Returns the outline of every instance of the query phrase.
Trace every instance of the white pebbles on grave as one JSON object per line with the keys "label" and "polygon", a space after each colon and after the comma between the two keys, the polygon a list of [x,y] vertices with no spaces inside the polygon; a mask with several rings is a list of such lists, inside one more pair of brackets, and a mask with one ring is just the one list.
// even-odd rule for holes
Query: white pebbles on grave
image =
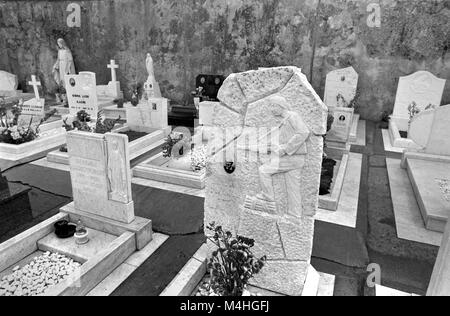
{"label": "white pebbles on grave", "polygon": [[28,264],[21,268],[17,266],[13,268],[13,273],[2,278],[0,282],[0,296],[35,296],[43,294],[52,286],[59,284],[80,268],[81,264],[66,256],[55,253],[46,252],[42,256],[36,257]]}

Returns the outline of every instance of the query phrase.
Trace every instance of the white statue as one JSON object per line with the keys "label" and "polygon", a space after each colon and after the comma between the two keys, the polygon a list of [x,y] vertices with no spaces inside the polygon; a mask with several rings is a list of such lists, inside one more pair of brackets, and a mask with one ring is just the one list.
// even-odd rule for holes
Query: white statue
{"label": "white statue", "polygon": [[146,67],[149,75],[147,81],[148,82],[153,82],[157,80],[155,80],[154,69],[153,60],[150,53],[147,54],[146,63]]}
{"label": "white statue", "polygon": [[142,97],[142,100],[148,100],[149,98],[160,97],[161,97],[161,93],[159,90],[159,86],[156,80],[154,72],[154,67],[153,60],[149,52],[147,55],[146,61],[146,65],[147,71],[149,75],[147,80],[144,85],[144,93]]}
{"label": "white statue", "polygon": [[[75,68],[72,54],[70,50],[64,40],[61,38],[57,40],[58,50],[58,58],[56,62],[53,67],[53,72],[52,70],[53,77],[59,88],[63,87],[64,89],[66,88],[65,83],[65,75],[70,74],[75,74]],[[60,98],[60,89],[56,96],[58,101]]]}
{"label": "white statue", "polygon": [[[282,122],[276,131],[279,135],[279,141],[275,144],[270,144],[270,153],[277,155],[267,163],[262,165],[259,169],[259,179],[262,192],[253,198],[247,197],[246,205],[254,209],[260,206],[263,210],[273,212],[275,211],[275,195],[273,183],[273,176],[277,174],[283,174],[285,178],[288,193],[290,201],[301,200],[297,186],[298,180],[296,176],[296,171],[300,170],[304,167],[307,152],[306,141],[309,137],[311,133],[309,129],[299,114],[289,110],[287,102],[283,97],[273,96],[268,99],[273,116],[282,117]],[[250,146],[247,149],[251,151],[259,152],[258,144],[256,147]]]}

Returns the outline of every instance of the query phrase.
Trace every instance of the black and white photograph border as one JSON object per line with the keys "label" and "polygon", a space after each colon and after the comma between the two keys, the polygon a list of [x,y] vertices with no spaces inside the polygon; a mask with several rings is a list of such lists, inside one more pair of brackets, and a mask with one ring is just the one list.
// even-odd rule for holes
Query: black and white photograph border
{"label": "black and white photograph border", "polygon": [[450,63],[450,2],[446,0],[344,0],[340,1],[322,0],[83,0],[0,0],[0,296],[133,296],[185,298],[171,305],[178,312],[256,311],[265,312],[279,308],[272,300],[301,296],[450,296]]}

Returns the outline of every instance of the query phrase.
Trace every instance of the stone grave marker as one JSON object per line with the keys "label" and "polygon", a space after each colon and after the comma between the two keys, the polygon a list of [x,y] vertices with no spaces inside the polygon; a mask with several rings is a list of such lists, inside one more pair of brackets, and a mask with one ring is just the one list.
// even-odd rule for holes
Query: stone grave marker
{"label": "stone grave marker", "polygon": [[414,102],[416,103],[418,110],[423,111],[430,105],[440,106],[446,81],[435,76],[429,72],[425,71],[419,71],[415,73],[401,78],[400,77],[397,92],[394,108],[393,119],[400,121],[396,123],[401,131],[408,131],[408,123],[410,119],[409,106]]}
{"label": "stone grave marker", "polygon": [[132,200],[131,184],[130,156],[127,135],[109,133],[104,135],[92,133],[68,132],[67,141],[70,164],[70,170],[73,192],[74,206],[76,210],[94,214],[117,221],[129,224],[134,220],[134,204]]}
{"label": "stone grave marker", "polygon": [[351,104],[351,102],[355,99],[357,91],[358,79],[359,78],[358,74],[353,67],[347,67],[349,68],[339,69],[331,72],[327,75],[326,82],[324,99],[324,103],[329,107],[344,107],[348,108]]}
{"label": "stone grave marker", "polygon": [[98,104],[96,84],[96,77],[95,73],[89,72],[81,72],[77,75],[67,75],[65,80],[66,84],[67,95],[69,104],[70,114],[71,116],[75,116],[79,111],[84,110],[90,115],[92,119],[96,119],[98,112]]}
{"label": "stone grave marker", "polygon": [[431,109],[420,113],[412,120],[410,128],[409,137],[417,144],[422,147],[424,152],[431,155],[450,156],[450,105],[442,106],[435,109]]}
{"label": "stone grave marker", "polygon": [[218,102],[204,101],[205,102],[200,102],[199,109],[199,124],[205,126],[212,126],[213,124],[214,109]]}
{"label": "stone grave marker", "polygon": [[139,132],[148,132],[149,129],[166,129],[168,126],[168,99],[162,98],[151,98],[145,101],[141,101],[136,107],[126,107],[127,123],[131,130]]}
{"label": "stone grave marker", "polygon": [[18,92],[17,90],[18,84],[18,80],[16,75],[3,71],[0,70],[0,96],[4,96],[8,97],[12,96],[16,96]]}
{"label": "stone grave marker", "polygon": [[408,173],[426,228],[433,231],[444,232],[448,219],[450,208],[449,194],[450,190],[448,184],[450,180],[450,105],[427,110],[416,115],[411,122],[409,137],[417,146],[417,148],[406,150],[403,155],[402,166],[407,169]]}
{"label": "stone grave marker", "polygon": [[[242,236],[255,239],[254,253],[258,256],[268,255],[267,265],[251,282],[258,287],[282,294],[297,296],[303,294],[308,282],[316,273],[310,264],[314,231],[314,216],[317,209],[323,149],[323,136],[326,132],[327,108],[298,68],[294,67],[281,67],[233,74],[226,79],[217,96],[221,102],[216,108],[213,123],[215,129],[223,132],[226,146],[209,160],[210,177],[207,182],[205,205],[205,225],[214,222]],[[225,168],[230,161],[234,163],[235,169]],[[269,144],[273,149],[269,155]]]}
{"label": "stone grave marker", "polygon": [[200,101],[218,101],[217,96],[220,89],[225,79],[225,77],[221,75],[211,75],[201,74],[196,77],[196,86],[197,92],[201,88],[201,92]]}
{"label": "stone grave marker", "polygon": [[331,130],[327,133],[326,140],[329,141],[342,143],[346,143],[349,141],[351,129],[352,128],[354,112],[352,108],[336,107],[329,107],[329,112],[334,116],[334,121]]}
{"label": "stone grave marker", "polygon": [[117,65],[115,61],[116,60],[111,60],[109,65],[108,63],[107,68],[111,70],[111,81],[105,86],[97,86],[97,91],[99,96],[104,97],[110,97],[116,99],[122,98],[123,96],[121,89],[120,83],[117,79],[116,71],[119,67],[118,63]]}
{"label": "stone grave marker", "polygon": [[28,116],[43,117],[45,114],[45,109],[44,111],[45,103],[45,99],[41,98],[40,97],[39,93],[38,86],[42,86],[40,82],[36,80],[36,76],[32,74],[31,78],[33,79],[29,82],[29,85],[33,86],[35,97],[35,98],[30,100],[23,103],[22,111],[22,115]]}

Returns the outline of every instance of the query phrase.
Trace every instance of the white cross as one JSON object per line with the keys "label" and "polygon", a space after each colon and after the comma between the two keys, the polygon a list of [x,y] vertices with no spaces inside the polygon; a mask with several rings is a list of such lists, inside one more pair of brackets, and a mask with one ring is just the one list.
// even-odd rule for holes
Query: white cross
{"label": "white cross", "polygon": [[38,86],[41,86],[41,84],[40,82],[36,80],[36,76],[34,75],[31,76],[32,80],[29,83],[29,85],[33,86],[34,91],[35,95],[37,101],[40,102],[40,98],[38,88]]}
{"label": "white cross", "polygon": [[111,60],[110,64],[107,65],[108,68],[111,69],[111,74],[112,80],[110,81],[115,82],[116,82],[117,78],[116,80],[116,69],[120,68],[119,67],[115,62],[115,60]]}

